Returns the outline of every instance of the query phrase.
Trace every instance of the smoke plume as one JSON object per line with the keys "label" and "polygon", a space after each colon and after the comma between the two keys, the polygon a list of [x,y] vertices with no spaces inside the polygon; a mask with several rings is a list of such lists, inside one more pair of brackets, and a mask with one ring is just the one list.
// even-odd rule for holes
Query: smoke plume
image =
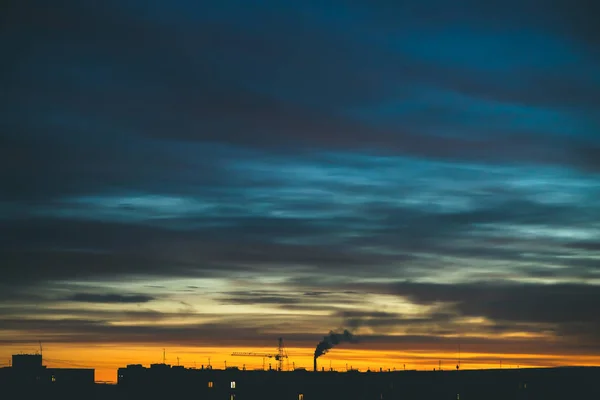
{"label": "smoke plume", "polygon": [[336,333],[331,331],[328,336],[325,336],[322,341],[317,344],[314,354],[314,358],[315,360],[322,355],[326,353],[331,349],[337,345],[344,342],[356,343],[356,339],[348,330],[344,330],[343,333]]}

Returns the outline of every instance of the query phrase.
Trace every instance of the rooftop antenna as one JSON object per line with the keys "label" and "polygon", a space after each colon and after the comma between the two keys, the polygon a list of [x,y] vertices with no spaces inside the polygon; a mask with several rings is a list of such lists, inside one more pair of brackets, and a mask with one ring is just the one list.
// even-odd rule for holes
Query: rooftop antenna
{"label": "rooftop antenna", "polygon": [[43,361],[43,350],[41,341],[39,341],[40,355],[42,359],[42,363]]}
{"label": "rooftop antenna", "polygon": [[177,357],[177,366],[179,366],[179,357]]}
{"label": "rooftop antenna", "polygon": [[457,371],[460,367],[461,359],[460,346],[460,342],[458,345],[458,363],[456,367]]}
{"label": "rooftop antenna", "polygon": [[166,352],[164,348],[163,351],[163,364],[166,364]]}
{"label": "rooftop antenna", "polygon": [[208,365],[209,369],[212,369],[211,363],[211,359],[212,358],[208,357]]}

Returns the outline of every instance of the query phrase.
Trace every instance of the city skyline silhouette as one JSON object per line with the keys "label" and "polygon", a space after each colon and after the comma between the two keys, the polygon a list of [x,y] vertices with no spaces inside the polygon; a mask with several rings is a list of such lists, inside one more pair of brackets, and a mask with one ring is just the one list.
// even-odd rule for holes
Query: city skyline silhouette
{"label": "city skyline silhouette", "polygon": [[[217,369],[321,369],[373,371],[517,369],[600,365],[600,41],[599,5],[592,1],[474,0],[173,1],[111,0],[96,2],[6,1],[0,13],[0,202],[0,368],[11,367],[13,355],[38,352],[41,341],[47,370],[93,369],[95,381],[117,383],[119,367],[164,363],[193,370],[209,363]],[[278,338],[283,338],[287,357],[279,353]]]}

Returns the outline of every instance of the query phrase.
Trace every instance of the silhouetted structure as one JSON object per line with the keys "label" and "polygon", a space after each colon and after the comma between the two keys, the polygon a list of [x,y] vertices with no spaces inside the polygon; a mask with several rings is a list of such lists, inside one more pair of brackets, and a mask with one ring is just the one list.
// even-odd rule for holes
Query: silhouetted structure
{"label": "silhouetted structure", "polygon": [[[263,357],[263,365],[265,358],[274,358],[277,362],[277,371],[283,371],[283,360],[288,358],[287,353],[283,344],[283,338],[280,337],[278,340],[277,352],[274,354],[267,353],[245,352],[234,352],[230,355],[234,356],[257,357]],[[263,367],[264,370],[264,364]]]}
{"label": "silhouetted structure", "polygon": [[95,369],[80,369],[48,368],[42,364],[42,356],[38,354],[21,354],[12,356],[12,367],[0,369],[0,386],[25,387],[44,385],[61,385],[76,386],[93,385],[95,382]]}
{"label": "silhouetted structure", "polygon": [[19,393],[11,398],[28,399],[54,399],[69,400],[73,399],[122,400],[130,399],[163,400],[177,397],[204,400],[385,400],[417,399],[422,400],[456,399],[461,400],[481,399],[492,400],[550,400],[593,399],[600,398],[600,390],[597,384],[600,379],[600,368],[571,368],[427,371],[359,372],[355,370],[319,372],[300,370],[289,372],[253,370],[241,370],[235,367],[219,370],[208,368],[192,369],[160,363],[145,367],[139,364],[134,364],[118,369],[118,385],[91,385],[94,370],[58,369],[45,368],[41,363],[41,359],[30,355],[20,355],[13,358],[14,367],[0,369],[0,384],[5,393]]}
{"label": "silhouetted structure", "polygon": [[195,398],[210,400],[244,400],[248,399],[273,400],[362,400],[403,399],[410,398],[423,400],[454,399],[518,400],[547,399],[577,399],[600,398],[600,392],[594,383],[600,376],[600,368],[511,369],[495,370],[428,371],[360,372],[356,371],[338,372],[310,372],[305,370],[289,372],[267,371],[244,371],[233,367],[225,370],[176,368],[163,364],[156,364],[148,368],[138,365],[132,365],[118,370],[118,387],[122,398],[156,399],[171,395],[175,389],[179,393],[193,393]]}
{"label": "silhouetted structure", "polygon": [[39,354],[21,354],[17,355],[12,355],[12,367],[19,370],[42,368],[42,356]]}
{"label": "silhouetted structure", "polygon": [[355,337],[347,330],[345,330],[341,333],[337,333],[332,331],[319,342],[316,347],[314,352],[313,367],[313,371],[317,372],[317,359],[321,356],[325,354],[334,347],[339,344],[345,342],[355,343],[356,341]]}

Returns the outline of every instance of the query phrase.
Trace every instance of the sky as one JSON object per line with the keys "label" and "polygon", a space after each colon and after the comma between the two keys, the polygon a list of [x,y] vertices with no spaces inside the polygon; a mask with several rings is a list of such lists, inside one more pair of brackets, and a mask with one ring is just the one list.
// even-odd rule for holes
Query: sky
{"label": "sky", "polygon": [[164,347],[168,363],[198,366],[202,364],[262,366],[263,359],[230,357],[232,351],[275,351],[278,337],[283,337],[293,366],[311,368],[314,347],[329,331],[347,329],[361,339],[320,357],[321,366],[428,369],[456,365],[460,345],[462,367],[589,365],[600,364],[600,104],[600,9],[594,0],[476,0],[238,1],[24,1],[8,0],[0,13],[0,46],[4,61],[0,66],[0,367],[16,352],[35,352],[42,341],[48,366],[93,366],[98,380],[115,380],[117,366],[161,361]]}

